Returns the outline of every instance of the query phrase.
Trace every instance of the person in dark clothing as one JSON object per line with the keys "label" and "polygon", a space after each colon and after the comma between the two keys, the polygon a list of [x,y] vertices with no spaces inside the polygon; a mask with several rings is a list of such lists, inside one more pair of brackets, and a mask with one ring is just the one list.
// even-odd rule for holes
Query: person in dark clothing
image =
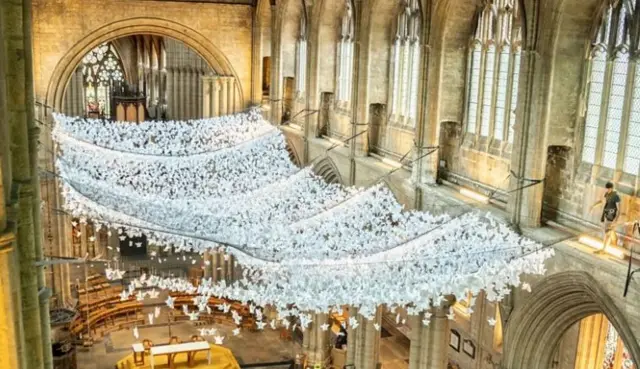
{"label": "person in dark clothing", "polygon": [[616,191],[613,189],[614,185],[610,181],[605,184],[606,191],[603,198],[592,206],[590,210],[592,210],[597,206],[604,204],[603,211],[601,217],[601,221],[603,225],[603,249],[596,252],[601,254],[615,235],[611,232],[615,230],[615,225],[620,215],[620,198]]}
{"label": "person in dark clothing", "polygon": [[347,345],[347,332],[345,328],[341,325],[340,328],[340,332],[337,337],[335,347],[339,349],[344,349],[343,345],[344,346]]}

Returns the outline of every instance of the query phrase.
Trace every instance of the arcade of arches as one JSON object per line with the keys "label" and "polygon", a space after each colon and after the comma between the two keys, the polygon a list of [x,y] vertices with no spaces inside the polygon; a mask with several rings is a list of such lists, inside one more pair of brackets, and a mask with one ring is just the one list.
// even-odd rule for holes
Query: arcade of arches
{"label": "arcade of arches", "polygon": [[[4,0],[0,6],[0,246],[0,368],[132,368],[150,365],[134,363],[132,344],[146,340],[157,345],[204,335],[199,329],[214,327],[227,335],[211,366],[198,360],[198,367],[259,365],[325,367],[436,369],[635,369],[640,363],[640,281],[628,275],[638,268],[640,148],[640,0],[302,0]],[[143,237],[130,239],[109,230],[95,230],[90,222],[70,218],[62,211],[51,137],[52,113],[134,122],[145,120],[177,120],[233,114],[255,105],[286,135],[290,157],[298,166],[312,165],[328,182],[367,187],[383,180],[406,208],[456,215],[475,207],[494,214],[528,236],[555,249],[543,277],[521,276],[526,283],[501,301],[491,302],[482,295],[433,308],[432,324],[381,309],[372,320],[362,320],[358,330],[347,324],[350,306],[340,315],[318,315],[308,328],[279,331],[250,329],[235,337],[230,316],[212,314],[208,320],[190,321],[179,307],[189,304],[188,296],[176,296],[176,311],[151,317],[167,296],[122,302],[118,296],[127,278],[116,283],[104,279],[104,258],[119,248],[118,262],[131,279],[145,272],[232,281],[240,269],[233,257],[215,251],[200,256],[156,248]],[[602,207],[590,207],[605,196],[605,183],[612,182],[620,199],[618,217],[609,230],[606,246],[602,241]],[[176,357],[174,367],[187,367],[186,359]],[[319,329],[325,321],[332,329]]]}

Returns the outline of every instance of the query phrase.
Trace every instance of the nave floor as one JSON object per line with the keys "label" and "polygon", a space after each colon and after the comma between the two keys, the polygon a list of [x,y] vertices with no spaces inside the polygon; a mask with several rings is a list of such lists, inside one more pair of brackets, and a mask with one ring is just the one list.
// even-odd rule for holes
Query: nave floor
{"label": "nave floor", "polygon": [[[230,349],[239,364],[244,364],[264,362],[274,362],[292,359],[301,351],[301,347],[297,343],[282,340],[276,331],[266,330],[259,332],[242,331],[239,336],[232,336],[232,327],[221,325],[213,326],[227,336],[223,346]],[[111,333],[111,340],[113,344],[113,349],[107,352],[104,339],[95,343],[91,349],[83,351],[82,347],[77,349],[77,368],[82,369],[113,369],[117,362],[132,353],[131,345],[146,338],[155,343],[167,343],[169,339],[168,327],[164,326],[156,326],[148,328],[139,328],[139,339],[135,339],[131,330]],[[189,322],[181,322],[171,326],[172,335],[186,341],[193,335],[199,333],[198,328]],[[212,344],[214,337],[206,337]]]}

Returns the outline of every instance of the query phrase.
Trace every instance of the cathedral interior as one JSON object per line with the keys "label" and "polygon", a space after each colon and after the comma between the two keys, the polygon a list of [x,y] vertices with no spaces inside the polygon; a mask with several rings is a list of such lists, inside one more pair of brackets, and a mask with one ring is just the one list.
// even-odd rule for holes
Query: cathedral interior
{"label": "cathedral interior", "polygon": [[[640,364],[640,272],[640,181],[640,0],[0,0],[0,320],[0,369],[212,368],[461,369],[638,369]],[[481,294],[449,298],[428,312],[429,325],[405,310],[381,306],[371,318],[356,320],[357,306],[345,306],[332,314],[317,314],[313,323],[266,329],[243,303],[220,297],[208,302],[232,308],[191,317],[191,294],[154,290],[141,298],[121,298],[128,285],[147,275],[231,283],[241,278],[242,268],[235,256],[216,249],[200,253],[161,247],[143,235],[128,235],[66,212],[56,158],[59,148],[52,135],[57,115],[132,124],[203,120],[238,114],[255,107],[284,137],[289,159],[300,168],[309,167],[329,184],[367,188],[386,186],[405,209],[455,217],[471,210],[490,214],[518,233],[553,250],[540,275],[522,274],[522,287],[512,287],[503,299]],[[206,352],[155,356],[154,351],[188,342],[206,344]],[[615,193],[614,220],[606,218],[611,193]],[[109,278],[114,267],[127,272],[119,278]]]}

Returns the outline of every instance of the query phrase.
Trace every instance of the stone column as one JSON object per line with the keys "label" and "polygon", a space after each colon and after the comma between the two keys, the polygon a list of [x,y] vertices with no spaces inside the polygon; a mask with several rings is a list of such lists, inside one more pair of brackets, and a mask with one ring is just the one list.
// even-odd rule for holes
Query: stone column
{"label": "stone column", "polygon": [[[351,326],[347,326],[347,349],[346,356],[345,365],[356,365],[356,340],[357,342],[356,331]],[[358,309],[352,306],[349,309],[349,317],[353,316],[357,316],[358,312]]]}
{"label": "stone column", "polygon": [[272,64],[270,93],[271,107],[271,122],[274,124],[280,124],[282,119],[283,95],[282,82],[283,84],[283,68],[281,58],[281,34],[282,36],[281,28],[278,21],[281,18],[278,13],[278,5],[272,5],[271,7],[272,35],[278,35],[271,41],[271,66]]}
{"label": "stone column", "polygon": [[184,85],[184,80],[185,70],[179,69],[176,77],[177,77],[176,87],[177,89],[176,98],[178,106],[178,119],[184,119],[186,115],[185,114]]}
{"label": "stone column", "polygon": [[4,42],[1,46],[6,59],[6,65],[12,67],[5,70],[6,88],[10,92],[11,101],[6,103],[6,122],[9,126],[9,139],[11,143],[11,176],[16,189],[14,210],[10,216],[17,226],[16,240],[17,262],[10,267],[11,271],[19,271],[21,315],[16,317],[24,325],[20,328],[24,333],[24,345],[21,349],[24,356],[22,368],[47,368],[51,366],[50,343],[48,348],[49,354],[45,356],[43,349],[43,323],[40,311],[41,307],[38,294],[39,274],[40,270],[33,264],[37,261],[38,253],[35,247],[40,246],[41,229],[35,227],[40,225],[39,200],[37,169],[32,167],[37,157],[37,148],[34,144],[38,133],[34,119],[33,68],[31,30],[31,0],[4,2],[0,10],[3,14]]}
{"label": "stone column", "polygon": [[210,264],[211,261],[211,256],[209,252],[210,251],[205,251],[203,255],[203,260],[205,261],[204,266],[204,278],[211,278],[212,272],[211,266],[209,263],[209,265],[206,264],[207,260]]}
{"label": "stone column", "polygon": [[221,85],[221,100],[220,115],[227,115],[228,113],[228,82],[229,82],[227,77],[220,77]]}
{"label": "stone column", "polygon": [[85,96],[84,91],[84,86],[82,70],[80,67],[75,70],[75,98],[75,102],[76,106],[73,114],[77,116],[83,116],[86,109],[84,100]]}
{"label": "stone column", "polygon": [[190,68],[185,70],[184,79],[183,77],[184,88],[183,99],[185,108],[184,111],[184,119],[188,119],[192,118],[192,107],[193,103],[192,98],[192,72]]}
{"label": "stone column", "polygon": [[431,315],[428,327],[423,324],[424,315],[416,316],[411,316],[408,318],[411,329],[409,369],[446,369],[448,360],[448,348],[449,322],[446,316],[449,306],[444,307],[439,307],[431,309]]}
{"label": "stone column", "polygon": [[81,235],[80,234],[81,247],[81,251],[79,257],[84,258],[89,252],[87,236],[87,224],[83,223],[79,224]]}
{"label": "stone column", "polygon": [[[374,324],[381,325],[381,308],[378,308],[373,320],[370,320],[358,314],[357,318],[359,325],[357,329],[353,330],[355,334],[355,367],[365,369],[376,369],[379,363],[380,339],[380,331],[375,329]],[[349,341],[348,346],[349,350],[353,347]]]}
{"label": "stone column", "polygon": [[544,92],[548,91],[548,76],[543,77],[543,61],[538,50],[527,49],[522,51],[517,109],[516,113],[517,121],[514,127],[514,141],[511,162],[511,167],[516,176],[511,176],[510,188],[512,192],[509,197],[508,206],[512,224],[528,227],[538,227],[540,223],[543,191],[544,186],[539,184],[520,191],[524,185],[529,184],[522,178],[541,179],[545,177],[544,166],[546,159],[545,142],[546,97]]}
{"label": "stone column", "polygon": [[212,116],[212,109],[211,102],[212,98],[211,93],[212,91],[211,78],[207,76],[203,76],[201,79],[202,92],[202,96],[203,118],[207,118]]}
{"label": "stone column", "polygon": [[173,90],[173,72],[171,68],[166,71],[164,91],[164,95],[167,106],[167,119],[174,119],[174,114],[175,108],[174,110],[173,95],[174,97]]}
{"label": "stone column", "polygon": [[219,269],[219,252],[217,251],[212,251],[211,254],[211,268],[212,278],[214,282],[220,281],[218,267]]}
{"label": "stone column", "polygon": [[200,119],[205,117],[204,112],[203,87],[202,80],[203,74],[199,71],[198,71],[195,77],[196,78],[197,90],[198,97],[196,101],[197,101],[197,113],[196,118]]}
{"label": "stone column", "polygon": [[216,117],[220,115],[220,81],[218,77],[213,77],[211,84],[212,84],[211,104],[212,114],[213,117]]}
{"label": "stone column", "polygon": [[312,367],[319,364],[322,368],[326,367],[326,363],[330,356],[330,347],[329,330],[325,331],[321,330],[322,325],[328,322],[328,315],[323,313],[312,314],[313,321],[303,333],[303,349],[307,359],[308,365]]}
{"label": "stone column", "polygon": [[5,18],[14,16],[14,13],[19,11],[19,7],[13,6],[6,16],[2,7],[0,7],[0,343],[0,368],[24,368],[24,342],[20,300],[21,302],[20,290],[19,267],[16,252],[15,226],[8,227],[5,205],[10,201],[11,193],[11,159],[9,125],[7,111],[7,103],[5,67],[8,59],[7,54],[12,51],[17,51],[5,47],[4,29],[5,25]]}
{"label": "stone column", "polygon": [[236,106],[235,101],[235,78],[233,77],[228,77],[227,84],[228,92],[228,114],[231,114],[236,112],[238,107]]}

